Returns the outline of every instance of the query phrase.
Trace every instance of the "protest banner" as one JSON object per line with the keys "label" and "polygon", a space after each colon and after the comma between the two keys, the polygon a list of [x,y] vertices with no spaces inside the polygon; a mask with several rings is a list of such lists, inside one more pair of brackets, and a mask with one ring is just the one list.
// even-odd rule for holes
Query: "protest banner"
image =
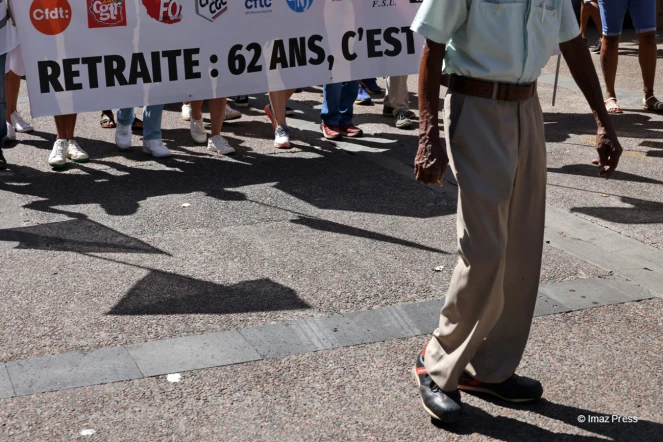
{"label": "protest banner", "polygon": [[416,73],[423,40],[409,29],[422,0],[68,0],[21,0],[12,2],[25,65],[33,117],[95,111],[102,109],[167,103],[272,91],[366,78]]}

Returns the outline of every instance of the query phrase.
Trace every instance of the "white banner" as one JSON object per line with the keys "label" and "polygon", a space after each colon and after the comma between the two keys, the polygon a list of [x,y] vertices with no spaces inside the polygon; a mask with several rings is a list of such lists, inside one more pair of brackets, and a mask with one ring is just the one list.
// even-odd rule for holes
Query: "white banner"
{"label": "white banner", "polygon": [[19,32],[33,117],[56,115],[153,104],[159,104],[263,92],[389,75],[416,74],[423,40],[408,29],[422,0],[13,0],[12,5]]}

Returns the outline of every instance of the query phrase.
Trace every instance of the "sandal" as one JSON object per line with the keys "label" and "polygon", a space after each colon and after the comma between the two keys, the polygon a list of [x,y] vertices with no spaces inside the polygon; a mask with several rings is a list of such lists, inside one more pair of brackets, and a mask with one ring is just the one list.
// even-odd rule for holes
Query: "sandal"
{"label": "sandal", "polygon": [[[658,112],[663,110],[663,102],[662,102],[657,99],[653,95],[646,99],[643,98],[642,104],[644,109]],[[652,99],[654,100],[654,104],[650,104]]]}
{"label": "sandal", "polygon": [[101,113],[101,117],[100,124],[102,128],[111,129],[117,128],[116,127],[116,123],[112,111],[105,111]]}
{"label": "sandal", "polygon": [[143,130],[143,121],[136,117],[135,117],[133,122],[132,125],[132,131],[139,131]]}
{"label": "sandal", "polygon": [[615,97],[611,97],[607,99],[603,102],[606,104],[610,101],[614,101],[614,104],[611,105],[606,107],[608,113],[613,114],[623,114],[623,110],[622,109],[618,103],[616,98]]}

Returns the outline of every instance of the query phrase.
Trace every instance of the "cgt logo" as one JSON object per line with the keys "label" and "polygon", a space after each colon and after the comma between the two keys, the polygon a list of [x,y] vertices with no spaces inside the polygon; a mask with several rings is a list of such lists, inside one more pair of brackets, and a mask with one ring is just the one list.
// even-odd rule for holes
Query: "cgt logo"
{"label": "cgt logo", "polygon": [[88,0],[88,27],[91,28],[118,27],[127,25],[126,16],[126,11],[125,2],[122,0]]}
{"label": "cgt logo", "polygon": [[167,24],[174,24],[180,22],[182,18],[182,12],[183,8],[179,0],[141,0],[149,16],[158,21]]}
{"label": "cgt logo", "polygon": [[196,0],[196,13],[200,16],[211,22],[213,22],[228,10],[227,0]]}
{"label": "cgt logo", "polygon": [[298,13],[301,13],[307,11],[311,6],[313,2],[313,0],[286,0],[289,7],[294,11]]}
{"label": "cgt logo", "polygon": [[57,35],[65,31],[68,27],[71,21],[72,13],[71,7],[67,0],[34,0],[30,8],[30,16],[32,23],[36,30],[46,35]]}

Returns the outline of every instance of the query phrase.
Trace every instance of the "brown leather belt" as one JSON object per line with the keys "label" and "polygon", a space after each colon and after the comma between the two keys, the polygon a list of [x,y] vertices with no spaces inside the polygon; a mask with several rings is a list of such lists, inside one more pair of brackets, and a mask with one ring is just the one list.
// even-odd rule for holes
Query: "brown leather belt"
{"label": "brown leather belt", "polygon": [[466,77],[445,74],[442,78],[442,85],[448,88],[449,91],[477,97],[506,101],[524,101],[533,97],[536,92],[536,82],[525,85],[520,85],[485,81],[473,79]]}

